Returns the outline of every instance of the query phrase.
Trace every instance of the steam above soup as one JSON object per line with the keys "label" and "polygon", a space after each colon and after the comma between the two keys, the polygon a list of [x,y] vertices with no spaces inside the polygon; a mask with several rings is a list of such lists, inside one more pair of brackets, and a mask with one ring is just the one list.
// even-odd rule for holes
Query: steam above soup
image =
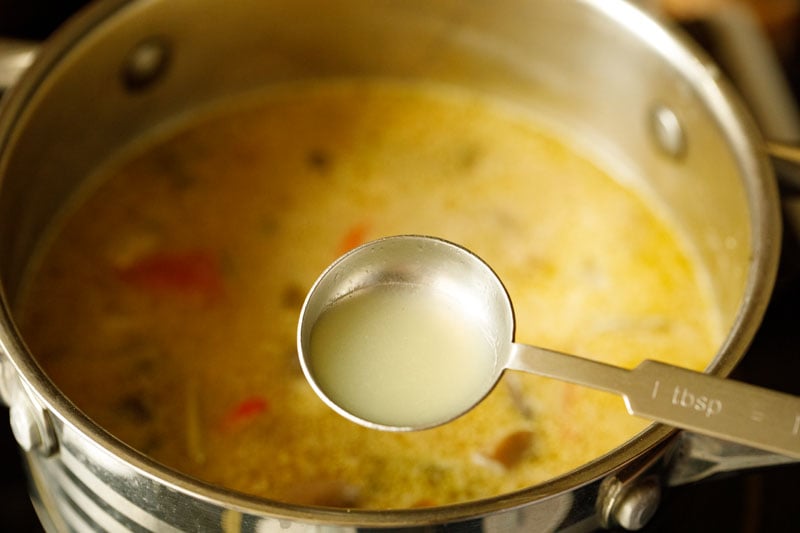
{"label": "steam above soup", "polygon": [[481,406],[449,425],[417,433],[397,434],[372,431],[345,420],[321,403],[305,380],[297,362],[294,331],[304,295],[319,273],[340,254],[365,241],[391,234],[431,234],[463,244],[491,263],[506,284],[520,317],[518,340],[629,366],[647,357],[704,369],[721,339],[701,275],[675,233],[638,194],[624,187],[526,113],[484,96],[441,87],[361,80],[279,88],[215,107],[188,121],[169,125],[107,164],[58,221],[33,265],[19,307],[22,330],[32,351],[64,393],[111,434],[162,463],[201,479],[259,496],[301,504],[386,508],[440,505],[481,498],[529,486],[573,469],[633,437],[646,423],[627,415],[620,398],[529,375],[508,375]]}

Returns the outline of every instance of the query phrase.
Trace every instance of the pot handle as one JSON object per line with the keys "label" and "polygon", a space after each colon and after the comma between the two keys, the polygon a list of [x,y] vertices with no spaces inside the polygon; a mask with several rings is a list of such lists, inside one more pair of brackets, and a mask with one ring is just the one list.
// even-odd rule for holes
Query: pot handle
{"label": "pot handle", "polygon": [[765,148],[771,159],[774,167],[777,179],[782,186],[789,187],[795,191],[800,191],[800,145],[786,143],[774,141],[769,141],[765,143]]}
{"label": "pot handle", "polygon": [[684,431],[679,434],[676,442],[666,458],[666,469],[664,480],[667,486],[678,486],[699,481],[719,474],[792,463],[798,463],[796,459],[703,435]]}
{"label": "pot handle", "polygon": [[28,41],[0,39],[0,95],[14,83],[20,76],[32,63],[36,55],[38,44]]}
{"label": "pot handle", "polygon": [[765,137],[771,141],[766,142],[765,148],[772,160],[780,184],[800,191],[800,115],[795,97],[787,80],[778,55],[750,7],[738,2],[732,2],[715,9],[702,22],[706,37],[710,39],[715,59],[724,69],[738,90]]}

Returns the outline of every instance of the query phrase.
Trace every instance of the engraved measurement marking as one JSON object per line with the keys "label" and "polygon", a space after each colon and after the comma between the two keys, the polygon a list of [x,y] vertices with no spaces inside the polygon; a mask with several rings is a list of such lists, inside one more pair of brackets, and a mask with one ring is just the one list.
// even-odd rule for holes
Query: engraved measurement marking
{"label": "engraved measurement marking", "polygon": [[654,385],[651,396],[652,399],[655,399],[660,385],[660,380],[656,380],[654,383]]}
{"label": "engraved measurement marking", "polygon": [[[676,386],[673,393],[671,402],[673,405],[696,410],[704,413],[706,417],[710,417],[721,412],[724,407],[721,400],[693,393],[686,387]],[[798,415],[798,420],[796,420],[796,427],[800,431],[800,415]]]}
{"label": "engraved measurement marking", "polygon": [[800,430],[800,414],[797,414],[795,418],[794,426],[793,427],[792,434],[796,436]]}

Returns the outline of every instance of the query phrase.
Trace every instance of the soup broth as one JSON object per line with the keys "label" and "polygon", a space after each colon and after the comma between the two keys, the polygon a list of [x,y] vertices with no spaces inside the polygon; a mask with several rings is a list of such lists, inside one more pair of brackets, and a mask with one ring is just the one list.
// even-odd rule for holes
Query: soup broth
{"label": "soup broth", "polygon": [[442,505],[505,493],[558,476],[620,445],[647,425],[627,414],[619,397],[539,377],[511,372],[475,410],[445,426],[414,433],[385,433],[363,428],[337,415],[317,398],[300,371],[295,344],[296,324],[304,296],[320,272],[342,253],[365,241],[393,234],[430,234],[463,244],[493,265],[516,305],[517,340],[631,367],[646,357],[703,370],[722,340],[701,274],[675,231],[640,195],[625,187],[534,118],[490,97],[437,86],[361,80],[328,82],[274,89],[220,106],[156,132],[107,165],[60,218],[33,263],[19,306],[20,326],[31,349],[58,387],[96,422],[123,441],[168,466],[206,481],[262,497],[300,504],[377,508]]}

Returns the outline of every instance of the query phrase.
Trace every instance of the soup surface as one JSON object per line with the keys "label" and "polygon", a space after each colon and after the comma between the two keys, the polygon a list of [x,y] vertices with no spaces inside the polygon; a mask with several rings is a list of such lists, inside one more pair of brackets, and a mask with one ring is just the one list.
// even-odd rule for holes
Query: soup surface
{"label": "soup surface", "polygon": [[368,430],[338,416],[318,399],[302,375],[296,355],[295,330],[303,298],[318,274],[339,255],[366,240],[403,232],[436,235],[470,248],[495,268],[516,304],[517,340],[632,367],[645,357],[703,369],[722,340],[701,274],[674,232],[646,202],[520,110],[483,96],[443,87],[360,80],[276,89],[213,108],[189,121],[170,125],[108,164],[62,216],[36,258],[19,305],[21,327],[34,354],[64,393],[113,435],[164,464],[204,480],[260,496],[302,504],[386,508],[439,505],[485,497],[529,486],[566,472],[618,446],[647,425],[628,415],[618,397],[534,376],[510,373],[478,408],[448,425],[420,432],[397,434]]}

